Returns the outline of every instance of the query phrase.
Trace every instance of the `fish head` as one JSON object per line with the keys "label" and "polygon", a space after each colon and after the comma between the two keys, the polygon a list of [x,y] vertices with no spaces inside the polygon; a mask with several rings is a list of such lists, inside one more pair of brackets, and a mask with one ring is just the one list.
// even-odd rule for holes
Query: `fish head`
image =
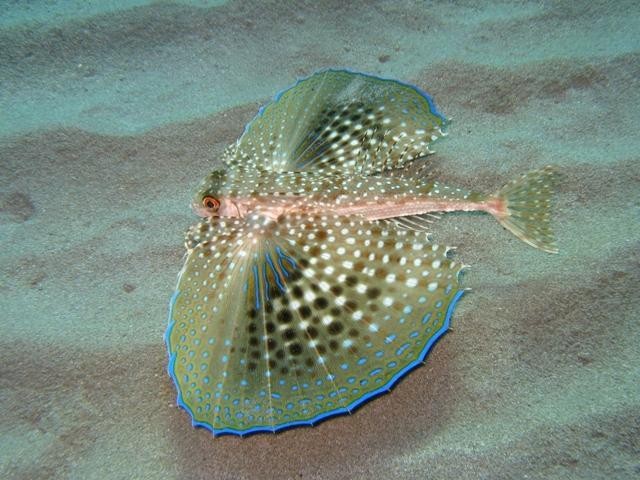
{"label": "fish head", "polygon": [[224,169],[219,169],[213,171],[205,177],[193,198],[191,204],[192,210],[199,216],[206,218],[225,216],[230,217],[238,216],[238,209],[234,202],[223,194],[223,186],[226,179],[226,175]]}

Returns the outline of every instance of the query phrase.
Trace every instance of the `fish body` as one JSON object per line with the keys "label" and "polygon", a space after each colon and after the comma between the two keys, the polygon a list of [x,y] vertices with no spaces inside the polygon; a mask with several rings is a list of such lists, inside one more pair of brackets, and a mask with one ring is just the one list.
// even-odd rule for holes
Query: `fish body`
{"label": "fish body", "polygon": [[178,388],[178,403],[191,414],[194,425],[206,427],[215,434],[247,434],[313,424],[334,415],[351,412],[369,399],[389,390],[403,375],[423,361],[432,345],[447,329],[456,303],[463,292],[458,277],[464,266],[450,257],[449,248],[432,243],[429,231],[439,213],[451,211],[486,211],[525,242],[549,252],[557,251],[549,225],[549,207],[555,173],[549,166],[522,176],[490,195],[445,186],[425,175],[408,173],[405,167],[431,153],[430,144],[442,136],[446,121],[426,93],[406,84],[352,72],[330,70],[313,75],[280,94],[257,114],[236,144],[225,151],[222,168],[206,176],[191,205],[202,220],[186,233],[187,257],[172,301],[166,339],[169,355],[169,372]]}
{"label": "fish body", "polygon": [[[192,209],[202,217],[218,216],[243,218],[251,214],[259,213],[275,220],[286,215],[306,213],[342,215],[357,215],[370,221],[396,219],[401,225],[426,226],[438,217],[434,214],[456,211],[482,211],[490,214],[525,242],[551,253],[558,252],[549,224],[549,215],[552,190],[557,174],[551,166],[517,178],[502,190],[490,195],[447,186],[435,181],[409,177],[394,177],[382,175],[359,177],[309,172],[238,171],[228,174],[221,170],[216,171],[206,178],[192,202]],[[203,199],[215,197],[222,204],[212,210],[203,207]]]}

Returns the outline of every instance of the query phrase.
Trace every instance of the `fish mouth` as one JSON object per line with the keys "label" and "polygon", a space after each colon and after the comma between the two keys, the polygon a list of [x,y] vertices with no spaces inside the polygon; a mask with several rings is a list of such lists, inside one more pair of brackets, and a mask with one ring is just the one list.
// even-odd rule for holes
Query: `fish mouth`
{"label": "fish mouth", "polygon": [[192,203],[191,206],[192,211],[197,215],[204,218],[210,217],[214,216],[212,212],[208,209],[197,203]]}

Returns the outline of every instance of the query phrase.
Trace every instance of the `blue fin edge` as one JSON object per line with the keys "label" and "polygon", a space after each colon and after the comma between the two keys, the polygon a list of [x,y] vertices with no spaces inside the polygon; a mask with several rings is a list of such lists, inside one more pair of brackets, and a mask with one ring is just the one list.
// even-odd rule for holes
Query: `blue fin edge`
{"label": "blue fin edge", "polygon": [[[464,288],[456,292],[447,309],[446,318],[442,326],[427,343],[418,357],[393,376],[386,384],[356,400],[346,407],[342,407],[322,413],[307,421],[297,421],[285,423],[275,426],[258,426],[245,430],[238,430],[229,428],[221,429],[215,429],[208,423],[196,421],[192,410],[184,403],[175,373],[176,354],[170,354],[167,370],[175,385],[177,392],[177,405],[187,411],[191,417],[193,427],[199,427],[204,428],[212,432],[214,436],[235,435],[242,437],[258,433],[273,433],[301,426],[313,426],[325,420],[352,412],[369,401],[389,391],[407,374],[422,363],[432,347],[437,341],[449,328],[451,317],[459,300],[465,292]],[[175,323],[173,319],[173,307],[180,290],[176,290],[172,296],[169,308],[169,323],[164,338],[169,353],[171,349],[169,338]]]}
{"label": "blue fin edge", "polygon": [[448,120],[437,108],[432,96],[427,92],[412,84],[395,79],[357,71],[346,68],[325,68],[317,71],[305,77],[300,78],[293,84],[281,90],[274,95],[270,101],[260,107],[257,114],[251,121],[246,124],[242,135],[246,134],[255,120],[263,115],[265,108],[276,102],[281,98],[283,94],[317,74],[327,72],[344,72],[378,80],[393,82],[412,89],[424,98],[428,102],[431,113],[441,119],[443,128],[448,124]]}

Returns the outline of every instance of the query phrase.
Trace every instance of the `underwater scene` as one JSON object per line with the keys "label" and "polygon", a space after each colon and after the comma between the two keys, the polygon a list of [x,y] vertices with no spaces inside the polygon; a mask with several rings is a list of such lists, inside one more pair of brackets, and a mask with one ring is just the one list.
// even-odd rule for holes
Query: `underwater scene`
{"label": "underwater scene", "polygon": [[0,1],[0,321],[0,479],[630,479],[640,477],[640,123],[640,6],[637,2],[537,1],[258,1],[43,0],[30,2]]}

